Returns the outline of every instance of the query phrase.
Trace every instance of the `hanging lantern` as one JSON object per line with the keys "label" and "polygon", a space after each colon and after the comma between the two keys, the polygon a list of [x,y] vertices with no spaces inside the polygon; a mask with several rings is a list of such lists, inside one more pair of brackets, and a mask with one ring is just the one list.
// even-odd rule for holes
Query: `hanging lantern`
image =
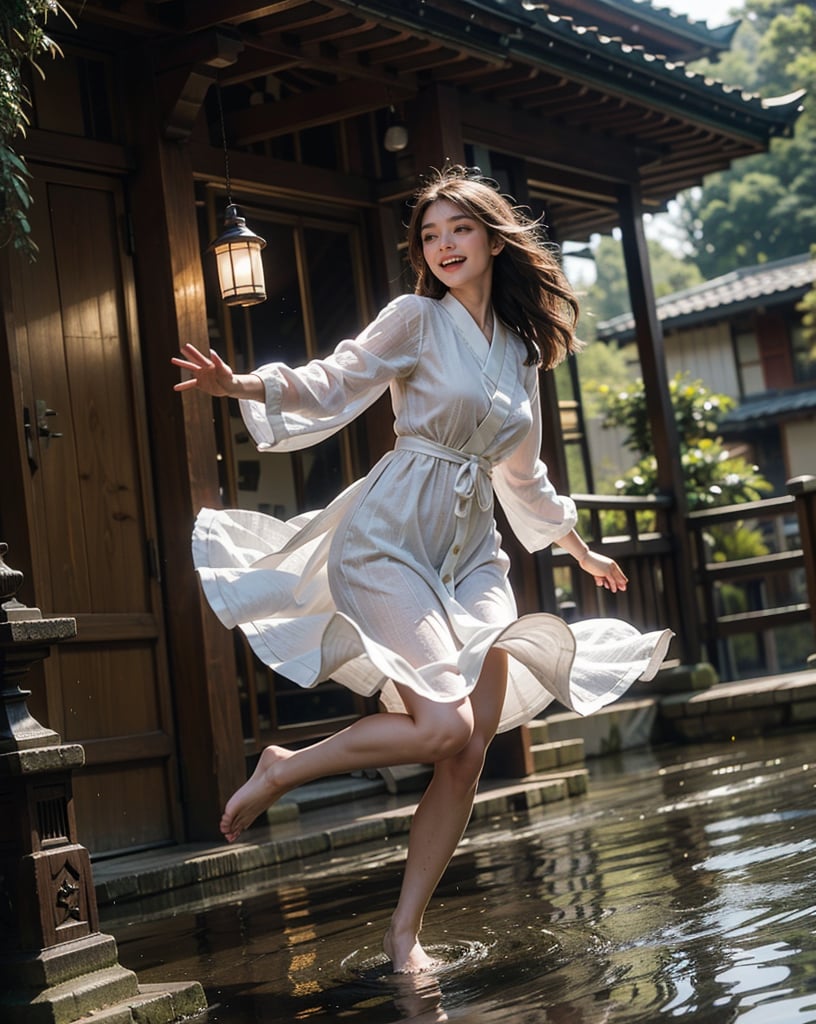
{"label": "hanging lantern", "polygon": [[248,306],[265,301],[266,293],[261,253],[266,244],[265,240],[247,228],[245,219],[235,204],[229,202],[224,213],[224,230],[207,249],[215,255],[222,299],[228,305]]}
{"label": "hanging lantern", "polygon": [[393,153],[397,153],[401,152],[407,148],[409,141],[409,135],[407,127],[404,123],[397,115],[395,108],[391,104],[389,111],[387,126],[383,138],[383,145],[386,151]]}
{"label": "hanging lantern", "polygon": [[221,92],[219,85],[216,92],[222,146],[224,157],[227,204],[224,216],[224,229],[206,250],[215,254],[222,300],[228,305],[248,306],[265,301],[266,293],[261,253],[266,244],[265,240],[247,228],[246,223],[237,206],[232,202],[229,160]]}

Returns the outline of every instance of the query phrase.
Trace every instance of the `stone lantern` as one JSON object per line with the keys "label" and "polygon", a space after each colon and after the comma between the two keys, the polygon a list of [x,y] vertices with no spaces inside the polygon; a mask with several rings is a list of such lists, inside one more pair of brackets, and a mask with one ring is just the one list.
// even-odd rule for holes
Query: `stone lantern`
{"label": "stone lantern", "polygon": [[135,974],[119,964],[115,939],[100,932],[89,853],[78,841],[72,791],[72,771],[84,764],[84,749],[78,744],[61,744],[59,736],[39,723],[28,711],[25,683],[28,670],[48,656],[52,645],[76,636],[76,622],[72,617],[44,618],[38,609],[24,606],[15,598],[24,576],[8,567],[4,560],[8,545],[0,542],[0,819],[4,823],[0,835],[0,1019],[6,1024],[67,1024],[103,1010],[115,1012],[116,1020],[159,1024],[195,1015],[207,1007],[199,983],[140,986]]}

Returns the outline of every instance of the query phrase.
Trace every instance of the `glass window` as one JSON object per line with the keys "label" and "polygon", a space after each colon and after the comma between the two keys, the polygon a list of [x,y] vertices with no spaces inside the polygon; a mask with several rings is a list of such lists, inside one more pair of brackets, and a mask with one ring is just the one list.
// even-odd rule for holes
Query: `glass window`
{"label": "glass window", "polygon": [[734,335],[734,343],[742,397],[761,392],[766,389],[758,341],[755,332],[751,330],[738,330]]}
{"label": "glass window", "polygon": [[[268,242],[262,253],[268,300],[250,307],[226,307],[213,299],[214,324],[211,342],[241,373],[268,362],[280,361],[296,366],[330,353],[341,339],[358,334],[365,321],[357,222],[305,217],[241,202],[241,211],[249,226]],[[245,427],[236,401],[219,402],[225,505],[257,511],[285,520],[302,512],[323,507],[358,475],[354,425],[317,445],[293,453],[259,453]],[[291,736],[320,735],[322,721],[350,719],[361,712],[363,703],[349,691],[331,682],[306,690],[281,677],[255,659],[242,636],[235,635],[244,732],[259,747],[274,738],[289,742]],[[223,208],[223,197],[208,196],[210,220],[208,235],[212,235],[214,223]],[[205,263],[210,299],[218,294],[211,267]]]}
{"label": "glass window", "polygon": [[806,383],[816,380],[816,340],[807,337],[803,326],[800,322],[792,328],[792,342],[794,362],[794,377],[797,383]]}

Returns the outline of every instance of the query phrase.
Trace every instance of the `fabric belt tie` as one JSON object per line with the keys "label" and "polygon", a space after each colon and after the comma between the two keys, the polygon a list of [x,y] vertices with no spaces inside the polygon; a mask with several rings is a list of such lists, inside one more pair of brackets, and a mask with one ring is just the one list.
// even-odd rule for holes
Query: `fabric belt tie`
{"label": "fabric belt tie", "polygon": [[490,479],[492,466],[488,459],[473,453],[469,453],[417,436],[401,436],[396,439],[395,450],[406,450],[429,455],[459,465],[454,482],[454,490],[456,497],[455,515],[457,520],[454,541],[440,568],[441,580],[452,595],[454,590],[454,571],[467,530],[466,520],[470,504],[475,499],[480,510],[487,511],[492,505],[493,497]]}

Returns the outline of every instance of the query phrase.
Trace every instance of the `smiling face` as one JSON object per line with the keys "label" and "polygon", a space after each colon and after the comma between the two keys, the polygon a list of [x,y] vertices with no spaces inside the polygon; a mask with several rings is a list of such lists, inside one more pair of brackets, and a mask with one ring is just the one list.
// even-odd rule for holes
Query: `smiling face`
{"label": "smiling face", "polygon": [[483,287],[489,290],[491,285],[493,257],[502,249],[502,240],[495,238],[491,239],[484,224],[448,199],[440,198],[427,207],[422,218],[421,231],[422,250],[425,261],[434,277],[453,292],[468,287]]}

